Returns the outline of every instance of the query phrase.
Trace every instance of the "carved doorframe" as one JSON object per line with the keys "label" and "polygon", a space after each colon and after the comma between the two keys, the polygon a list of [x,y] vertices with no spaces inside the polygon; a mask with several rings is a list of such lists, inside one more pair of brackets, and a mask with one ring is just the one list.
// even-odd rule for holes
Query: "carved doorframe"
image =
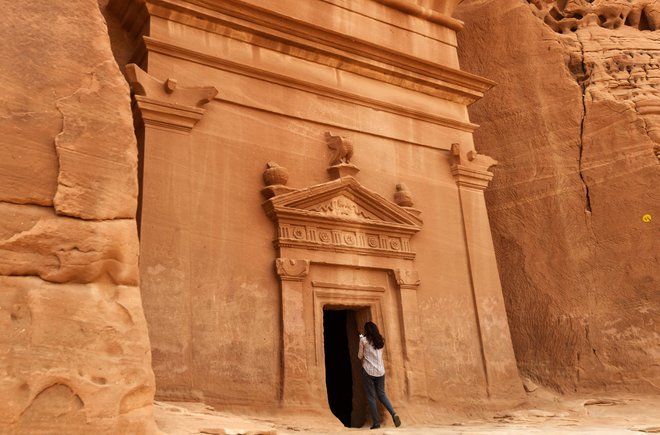
{"label": "carved doorframe", "polygon": [[[400,206],[365,188],[351,176],[344,176],[332,181],[303,189],[279,188],[269,190],[264,208],[276,225],[276,235],[274,243],[278,256],[275,263],[281,286],[282,316],[282,376],[281,403],[287,406],[318,408],[326,395],[324,385],[316,377],[314,368],[321,359],[323,350],[322,321],[324,302],[371,307],[378,321],[383,322],[383,297],[386,289],[347,283],[331,283],[309,280],[310,265],[353,267],[389,272],[398,294],[396,308],[401,319],[402,359],[404,363],[405,389],[408,398],[427,398],[427,392],[423,350],[421,346],[416,290],[420,282],[414,263],[415,254],[411,249],[410,238],[421,229],[422,222],[415,210]],[[312,330],[308,330],[304,319],[305,299],[310,300],[314,318]],[[305,298],[303,292],[311,290],[312,294]]]}

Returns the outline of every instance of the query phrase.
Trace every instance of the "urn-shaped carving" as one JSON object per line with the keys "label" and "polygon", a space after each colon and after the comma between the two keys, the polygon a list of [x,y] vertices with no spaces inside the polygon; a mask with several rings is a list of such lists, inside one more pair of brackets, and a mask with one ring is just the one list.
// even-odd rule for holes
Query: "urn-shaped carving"
{"label": "urn-shaped carving", "polygon": [[394,200],[397,205],[404,207],[413,207],[413,200],[412,195],[410,191],[405,184],[401,183],[396,185],[396,191],[394,194]]}
{"label": "urn-shaped carving", "polygon": [[288,170],[274,162],[269,162],[266,169],[263,174],[263,179],[266,186],[279,185],[286,185],[288,181],[289,175]]}

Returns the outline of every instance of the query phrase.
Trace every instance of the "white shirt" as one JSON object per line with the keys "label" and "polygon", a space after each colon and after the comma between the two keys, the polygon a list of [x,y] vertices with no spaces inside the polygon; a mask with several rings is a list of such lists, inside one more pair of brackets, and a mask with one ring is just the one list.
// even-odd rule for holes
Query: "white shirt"
{"label": "white shirt", "polygon": [[385,370],[382,355],[382,349],[376,349],[364,336],[360,336],[358,358],[362,360],[362,365],[367,374],[376,377],[384,376]]}

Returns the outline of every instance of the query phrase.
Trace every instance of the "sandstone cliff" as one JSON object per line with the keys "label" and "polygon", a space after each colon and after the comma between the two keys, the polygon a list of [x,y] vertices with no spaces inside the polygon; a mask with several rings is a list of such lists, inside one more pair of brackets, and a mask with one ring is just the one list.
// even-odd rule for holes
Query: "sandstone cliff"
{"label": "sandstone cliff", "polygon": [[[486,198],[518,366],[523,374],[562,391],[617,389],[657,392],[660,388],[660,316],[659,267],[660,169],[656,155],[660,141],[660,31],[660,2],[653,0],[627,1],[465,0],[456,16],[467,23],[459,38],[462,68],[494,80],[499,84],[470,109],[471,120],[482,126],[474,135],[478,150],[500,161]],[[652,221],[644,222],[643,215],[651,215]]]}
{"label": "sandstone cliff", "polygon": [[135,217],[137,198],[137,148],[132,126],[129,90],[112,56],[106,26],[95,0],[74,0],[63,2],[4,2],[0,35],[3,42],[0,117],[0,289],[0,433],[150,433],[155,431],[152,413],[154,385],[149,344],[138,284],[138,244]]}

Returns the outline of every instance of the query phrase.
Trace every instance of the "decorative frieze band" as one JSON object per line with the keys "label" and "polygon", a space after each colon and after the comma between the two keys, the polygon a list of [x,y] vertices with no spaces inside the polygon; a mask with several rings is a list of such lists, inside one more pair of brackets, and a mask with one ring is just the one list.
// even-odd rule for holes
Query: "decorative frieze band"
{"label": "decorative frieze band", "polygon": [[410,246],[410,238],[405,236],[397,237],[389,235],[364,232],[356,230],[331,228],[281,223],[278,232],[277,247],[302,247],[312,249],[319,249],[368,253],[384,256],[392,256],[413,259],[415,255]]}

